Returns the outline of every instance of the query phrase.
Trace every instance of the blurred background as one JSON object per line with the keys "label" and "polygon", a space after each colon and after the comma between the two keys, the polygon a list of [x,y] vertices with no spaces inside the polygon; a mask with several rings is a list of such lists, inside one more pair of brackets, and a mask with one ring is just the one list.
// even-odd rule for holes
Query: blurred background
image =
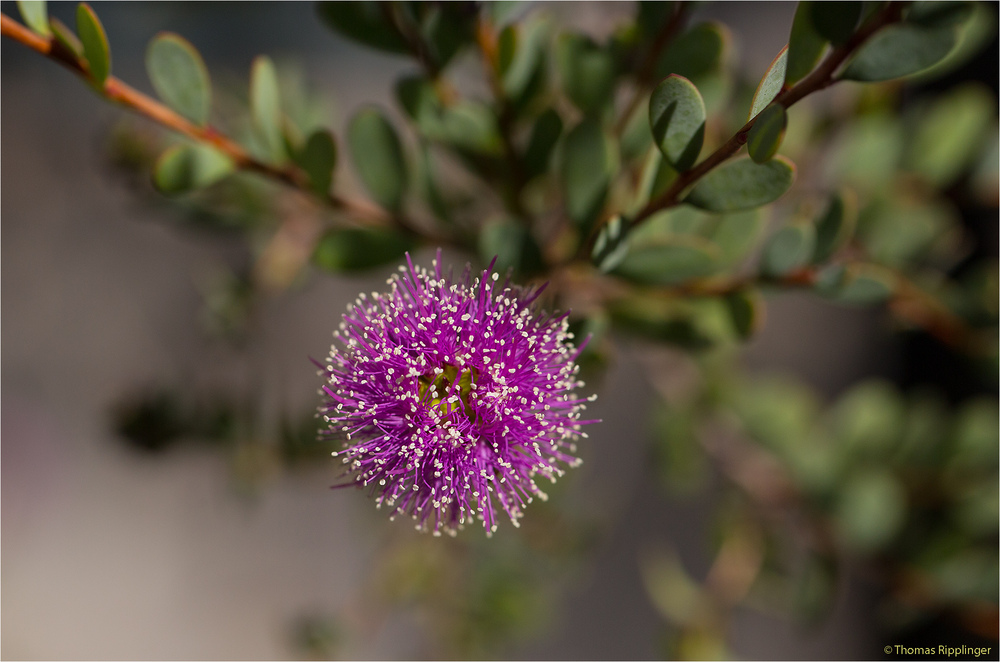
{"label": "blurred background", "polygon": [[[665,392],[683,388],[693,367],[685,354],[625,339],[617,342],[607,371],[587,384],[600,396],[587,412],[602,420],[580,449],[584,462],[552,495],[561,510],[528,509],[525,527],[572,524],[575,533],[552,555],[543,542],[526,546],[509,526],[488,542],[474,526],[453,542],[419,536],[404,522],[388,523],[362,492],[329,490],[336,471],[331,461],[310,459],[307,444],[280,450],[297,461],[281,462],[252,444],[226,453],[208,444],[126,441],[121,429],[143,423],[134,403],[145,402],[152,414],[234,400],[273,428],[292,428],[317,405],[320,380],[308,359],[325,357],[341,314],[359,292],[381,288],[393,265],[352,277],[318,275],[258,304],[254,332],[235,345],[218,339],[234,301],[213,299],[218,285],[245,267],[246,257],[224,230],[204,230],[122,165],[121,132],[161,134],[161,130],[108,105],[63,69],[5,38],[2,43],[2,442],[2,657],[9,659],[212,659],[494,657],[537,659],[649,659],[663,656],[672,629],[649,589],[649,558],[673,558],[699,582],[712,566],[715,515],[727,497],[711,470],[706,489],[690,495],[665,489],[650,457],[651,412]],[[373,102],[393,110],[392,84],[416,64],[358,46],[322,27],[309,3],[97,3],[93,5],[108,31],[115,75],[151,94],[143,62],[147,42],[162,29],[182,34],[202,52],[218,87],[243,88],[254,56],[267,53],[281,66],[294,63],[337,135],[358,106]],[[786,374],[829,403],[858,381],[876,376],[900,387],[931,386],[950,403],[978,395],[996,400],[995,375],[984,377],[924,335],[895,333],[883,309],[837,306],[806,293],[769,297],[766,323],[741,356],[749,374]],[[884,589],[850,553],[834,575],[823,617],[809,622],[757,603],[735,608],[726,625],[731,655],[762,659],[881,658],[882,646],[920,639],[971,644],[982,640],[946,620],[919,620],[919,636],[885,619]],[[795,3],[705,3],[696,16],[721,21],[733,30],[734,60],[753,79],[787,41]],[[635,11],[631,2],[547,4],[557,23],[603,38]],[[981,56],[949,78],[908,91],[912,102],[972,79],[997,93],[996,37]],[[966,229],[994,256],[998,242],[995,202],[961,217]],[[49,13],[73,26],[74,4],[56,3]],[[350,167],[338,169],[338,188],[358,191]],[[456,73],[458,82],[477,73],[472,64]],[[19,19],[15,3],[3,2],[2,12]],[[655,366],[658,378],[649,378],[639,364]],[[996,592],[996,567],[985,581]],[[838,99],[835,88],[820,103]]]}

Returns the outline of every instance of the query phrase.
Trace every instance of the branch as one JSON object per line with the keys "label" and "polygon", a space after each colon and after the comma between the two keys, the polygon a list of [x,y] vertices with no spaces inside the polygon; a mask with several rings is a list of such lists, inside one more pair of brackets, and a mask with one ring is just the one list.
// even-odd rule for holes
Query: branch
{"label": "branch", "polygon": [[[819,66],[807,76],[790,88],[784,90],[773,100],[787,109],[808,95],[826,88],[838,81],[832,75],[855,50],[878,30],[901,19],[902,3],[891,2],[883,10],[867,23],[844,44],[832,50]],[[634,229],[659,211],[679,204],[681,194],[713,169],[735,155],[746,142],[750,130],[756,121],[755,116],[711,154],[693,168],[680,174],[667,191],[640,210],[631,223],[630,229]],[[596,237],[598,226],[591,237]]]}
{"label": "branch", "polygon": [[[108,99],[122,105],[168,129],[184,135],[198,142],[210,145],[230,158],[238,169],[250,171],[281,182],[293,188],[314,196],[305,172],[294,166],[275,166],[256,159],[237,143],[209,126],[201,127],[191,122],[168,107],[128,85],[116,77],[109,75],[99,92]],[[69,52],[54,39],[40,36],[6,15],[0,12],[0,35],[7,37],[59,63],[89,83],[94,84],[86,61]],[[345,212],[367,224],[382,226],[394,226],[409,234],[420,235],[412,221],[401,215],[394,215],[366,201],[329,193],[319,196],[320,201],[333,209]],[[437,237],[432,239],[446,243],[455,243],[449,238]]]}

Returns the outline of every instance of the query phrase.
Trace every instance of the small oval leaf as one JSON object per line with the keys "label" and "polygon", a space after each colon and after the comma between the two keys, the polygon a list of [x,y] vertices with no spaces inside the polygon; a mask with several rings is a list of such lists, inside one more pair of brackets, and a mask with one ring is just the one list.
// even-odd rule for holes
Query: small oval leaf
{"label": "small oval leaf", "polygon": [[269,158],[274,161],[282,161],[285,157],[285,149],[282,128],[282,117],[278,79],[274,64],[268,56],[259,56],[254,59],[251,70],[250,93],[250,108],[254,125],[260,135]]}
{"label": "small oval leaf", "polygon": [[849,191],[845,191],[832,196],[826,211],[816,224],[816,243],[811,262],[817,264],[824,262],[831,257],[847,243],[853,232],[857,216],[857,205],[855,196],[851,195]]}
{"label": "small oval leaf", "polygon": [[795,14],[789,39],[785,81],[785,86],[790,86],[802,79],[813,70],[828,42],[813,26],[810,5],[815,4],[807,0],[799,3]]}
{"label": "small oval leaf", "polygon": [[786,192],[793,183],[795,175],[794,165],[784,157],[778,156],[762,164],[757,164],[747,157],[734,160],[715,169],[705,176],[693,189],[684,201],[704,210],[715,212],[726,212],[748,210],[773,202]]}
{"label": "small oval leaf", "polygon": [[754,162],[763,163],[771,159],[777,152],[783,139],[787,125],[787,114],[784,107],[779,104],[772,104],[760,113],[749,133],[747,145],[749,155]]}
{"label": "small oval leaf", "polygon": [[70,28],[56,18],[52,18],[49,23],[56,41],[60,47],[77,58],[82,58],[84,53],[83,46],[80,41]]}
{"label": "small oval leaf", "polygon": [[611,54],[586,36],[574,34],[566,34],[559,39],[556,53],[563,89],[571,101],[584,113],[593,114],[599,112],[610,104],[615,82],[615,66]]}
{"label": "small oval leaf", "polygon": [[848,63],[840,78],[853,81],[874,82],[903,77],[923,71],[946,57],[956,45],[958,38],[956,29],[952,26],[938,27],[927,27],[905,23],[898,23],[883,28],[862,45]]}
{"label": "small oval leaf", "polygon": [[146,53],[146,68],[151,81],[159,97],[169,106],[183,116],[200,126],[204,126],[208,120],[211,104],[211,85],[207,69],[198,51],[187,41],[178,35],[171,33],[160,33],[151,41]]}
{"label": "small oval leaf", "polygon": [[753,97],[748,120],[753,118],[771,103],[781,91],[785,83],[788,53],[788,46],[785,46],[771,63],[757,87]]}
{"label": "small oval leaf", "polygon": [[661,240],[656,243],[632,248],[614,273],[630,280],[645,284],[664,285],[675,285],[692,279],[706,277],[718,271],[717,252],[710,243],[698,237],[686,236]]}
{"label": "small oval leaf", "polygon": [[330,28],[349,38],[373,48],[394,53],[408,53],[410,48],[386,15],[386,10],[392,11],[387,5],[369,0],[351,2],[320,2],[317,6],[317,11],[322,21]]}
{"label": "small oval leaf", "polygon": [[496,270],[502,273],[512,268],[516,274],[523,277],[535,274],[544,269],[544,261],[540,247],[524,223],[512,219],[507,218],[486,224],[479,238],[479,255],[486,262],[496,257]]}
{"label": "small oval leaf", "polygon": [[558,141],[563,129],[563,123],[561,117],[555,109],[549,108],[540,115],[534,124],[524,156],[524,161],[528,179],[532,178],[544,173],[548,170],[554,148]]}
{"label": "small oval leaf", "polygon": [[324,129],[320,129],[310,135],[301,151],[296,156],[295,161],[308,175],[312,190],[322,197],[328,193],[331,184],[336,161],[336,146],[332,134]]}
{"label": "small oval leaf", "polygon": [[657,145],[668,161],[676,169],[682,172],[689,169],[695,162],[701,150],[704,138],[706,111],[702,98],[696,87],[686,78],[676,75],[670,75],[656,86],[650,98],[649,107],[649,121],[652,133]]}
{"label": "small oval leaf", "polygon": [[52,33],[48,22],[47,7],[45,0],[17,0],[17,5],[21,16],[24,21],[32,30],[41,35],[46,37],[51,36]]}
{"label": "small oval leaf", "polygon": [[407,182],[407,172],[402,147],[395,131],[390,123],[377,109],[369,108],[360,111],[353,117],[348,127],[348,146],[358,174],[366,188],[380,205],[392,211],[400,209]]}
{"label": "small oval leaf", "polygon": [[809,3],[809,12],[812,24],[817,33],[835,45],[839,45],[845,42],[850,38],[861,15],[863,2],[857,1],[820,1]]}
{"label": "small oval leaf", "polygon": [[576,126],[566,137],[562,157],[562,171],[567,213],[576,224],[583,228],[589,227],[603,207],[613,171],[613,156],[609,142],[600,125],[596,120],[588,118]]}
{"label": "small oval leaf", "polygon": [[894,275],[890,272],[874,265],[858,264],[847,268],[834,294],[835,299],[844,303],[863,305],[881,303],[891,296],[895,288],[896,283]]}
{"label": "small oval leaf", "polygon": [[624,259],[628,253],[629,246],[626,223],[620,215],[614,215],[601,229],[594,244],[591,255],[592,262],[601,271],[606,273],[616,268]]}
{"label": "small oval leaf", "polygon": [[330,230],[320,238],[313,256],[313,262],[321,268],[335,273],[360,271],[386,264],[398,262],[406,252],[413,249],[415,244],[410,238],[398,232],[381,228],[348,228]]}
{"label": "small oval leaf", "polygon": [[781,276],[804,265],[813,254],[815,243],[815,229],[810,225],[794,225],[784,227],[772,236],[764,248],[761,260],[761,271],[765,274],[771,276]]}
{"label": "small oval leaf", "polygon": [[81,3],[77,9],[77,31],[83,47],[83,55],[88,64],[90,75],[96,86],[103,87],[111,68],[110,51],[108,41],[103,27],[93,10],[87,3]]}
{"label": "small oval leaf", "polygon": [[755,290],[743,290],[728,294],[724,299],[734,330],[739,338],[746,340],[755,334],[763,325],[764,309],[759,293]]}
{"label": "small oval leaf", "polygon": [[696,25],[670,42],[668,46],[656,65],[655,74],[657,78],[662,78],[670,74],[676,74],[701,83],[705,77],[717,72],[721,69],[730,37],[728,29],[722,24],[715,22],[706,22]]}
{"label": "small oval leaf", "polygon": [[169,149],[160,156],[154,168],[154,183],[159,190],[166,194],[179,194],[208,186],[235,171],[235,165],[229,157],[212,147],[202,144],[177,145]]}

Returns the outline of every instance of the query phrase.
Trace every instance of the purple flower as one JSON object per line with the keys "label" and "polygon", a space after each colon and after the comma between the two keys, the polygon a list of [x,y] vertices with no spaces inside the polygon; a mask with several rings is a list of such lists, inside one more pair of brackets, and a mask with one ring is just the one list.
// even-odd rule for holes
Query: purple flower
{"label": "purple flower", "polygon": [[345,315],[326,366],[325,403],[319,408],[331,435],[347,439],[338,453],[359,485],[371,486],[377,504],[414,517],[418,530],[454,534],[475,516],[482,520],[488,536],[496,530],[498,509],[506,513],[517,527],[524,506],[535,497],[547,498],[536,483],[538,475],[554,481],[565,472],[560,465],[577,466],[582,461],[573,455],[582,424],[595,422],[579,420],[588,398],[578,398],[573,391],[581,386],[574,361],[579,352],[570,341],[566,314],[555,316],[536,311],[533,305],[542,290],[498,285],[493,265],[472,281],[469,266],[458,283],[442,276],[439,251],[432,271],[414,267],[411,260],[389,279],[389,293],[362,294]]}

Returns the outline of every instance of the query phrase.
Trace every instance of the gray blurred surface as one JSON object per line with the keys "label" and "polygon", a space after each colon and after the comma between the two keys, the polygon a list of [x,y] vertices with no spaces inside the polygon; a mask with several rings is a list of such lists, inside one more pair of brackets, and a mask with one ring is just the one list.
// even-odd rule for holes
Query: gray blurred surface
{"label": "gray blurred surface", "polygon": [[[149,211],[103,169],[102,144],[122,110],[105,105],[61,68],[5,40],[2,46],[2,377],[2,657],[10,659],[283,658],[293,654],[288,638],[290,620],[300,613],[350,611],[389,523],[371,526],[371,504],[361,493],[328,491],[330,474],[321,469],[275,480],[252,505],[233,497],[224,460],[210,452],[182,451],[151,460],[129,452],[108,430],[109,405],[131,390],[162,382],[225,387],[260,379],[275,402],[308,407],[315,397],[316,376],[307,356],[324,356],[341,313],[358,291],[378,288],[389,270],[361,279],[314,278],[305,290],[267,305],[261,337],[249,348],[249,365],[203,337],[198,329],[199,280],[212,271],[215,252],[194,236],[173,230],[161,211]],[[644,479],[644,407],[654,395],[635,367],[642,350],[625,347],[591,411],[605,423],[591,431],[579,484],[587,502],[610,527],[580,582],[564,588],[560,611],[544,636],[509,652],[533,659],[656,658],[662,625],[643,592],[636,559],[641,550],[661,541],[676,546],[689,570],[699,577],[707,570],[706,524],[709,502],[671,502]],[[94,4],[110,35],[116,74],[148,91],[141,59],[146,43],[159,30],[177,30],[201,49],[214,72],[226,69],[245,77],[257,52],[301,60],[311,83],[334,96],[337,129],[362,102],[386,102],[395,75],[413,66],[404,60],[375,54],[338,39],[317,25],[311,5],[296,3]],[[879,322],[869,314],[836,310],[803,297],[772,301],[768,326],[747,352],[751,367],[795,371],[831,394],[886,360],[867,344]],[[758,614],[740,612],[733,626],[736,653],[751,658],[862,657],[865,650],[864,596],[845,590],[833,620],[815,633]],[[745,66],[764,68],[784,42],[794,4],[721,3],[703,10],[751,37],[740,39]],[[422,655],[417,627],[405,614],[349,639],[346,658],[404,658]],[[604,34],[630,4],[564,3],[551,9],[575,24]],[[71,25],[72,5],[55,6],[53,13]],[[17,16],[13,3],[3,3],[3,12]]]}

